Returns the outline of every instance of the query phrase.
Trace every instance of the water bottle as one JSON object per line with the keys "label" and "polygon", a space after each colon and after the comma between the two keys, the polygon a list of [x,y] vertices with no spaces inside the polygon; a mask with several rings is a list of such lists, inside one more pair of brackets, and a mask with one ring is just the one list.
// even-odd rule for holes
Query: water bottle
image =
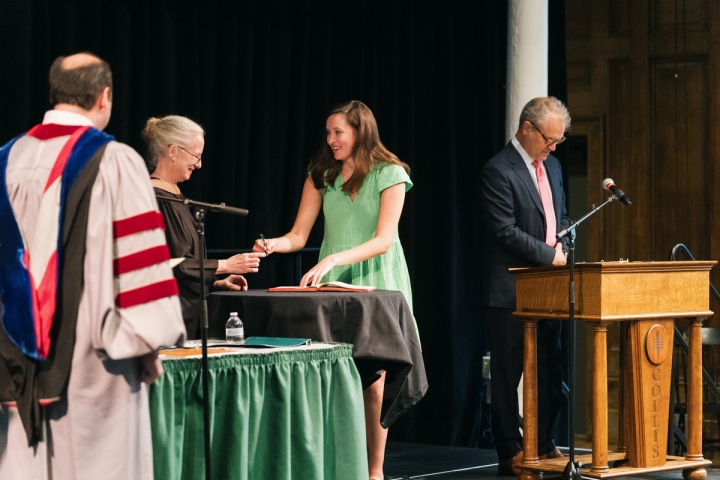
{"label": "water bottle", "polygon": [[244,329],[243,324],[241,320],[238,316],[238,312],[231,312],[228,320],[226,324],[226,342],[234,344],[244,344]]}

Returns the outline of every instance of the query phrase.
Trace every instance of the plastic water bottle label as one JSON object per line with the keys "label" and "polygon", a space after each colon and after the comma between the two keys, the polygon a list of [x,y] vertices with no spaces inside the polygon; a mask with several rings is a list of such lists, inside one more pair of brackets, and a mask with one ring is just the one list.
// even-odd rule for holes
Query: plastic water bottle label
{"label": "plastic water bottle label", "polygon": [[244,328],[229,328],[227,329],[226,330],[226,335],[227,337],[231,337],[244,336]]}

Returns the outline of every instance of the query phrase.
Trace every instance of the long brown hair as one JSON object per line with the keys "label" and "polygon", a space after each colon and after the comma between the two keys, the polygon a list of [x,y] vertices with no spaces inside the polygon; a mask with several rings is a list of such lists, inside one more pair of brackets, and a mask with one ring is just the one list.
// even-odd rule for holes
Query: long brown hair
{"label": "long brown hair", "polygon": [[[348,193],[355,192],[359,190],[372,167],[377,164],[383,162],[402,166],[409,175],[410,169],[408,165],[400,160],[384,146],[380,140],[377,124],[372,112],[364,103],[354,100],[341,104],[335,107],[328,113],[327,117],[340,113],[344,115],[347,122],[353,129],[356,137],[352,153],[355,164],[354,172],[349,179],[345,179],[342,190]],[[335,160],[331,147],[324,141],[311,161],[307,168],[316,189],[322,189],[326,185],[333,185],[342,169],[342,162]]]}

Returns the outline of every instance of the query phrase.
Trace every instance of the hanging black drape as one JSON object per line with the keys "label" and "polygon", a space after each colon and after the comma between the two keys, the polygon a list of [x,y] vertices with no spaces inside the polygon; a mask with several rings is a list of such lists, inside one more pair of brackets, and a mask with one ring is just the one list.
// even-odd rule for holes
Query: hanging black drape
{"label": "hanging black drape", "polygon": [[[81,51],[93,51],[112,65],[115,83],[112,119],[106,131],[144,153],[139,133],[148,117],[176,114],[192,117],[207,130],[202,169],[180,187],[189,198],[249,208],[247,219],[211,214],[206,224],[209,249],[248,249],[261,232],[267,237],[281,235],[292,227],[309,158],[323,140],[326,112],[334,103],[359,98],[375,112],[383,143],[411,167],[415,186],[408,194],[399,230],[411,274],[418,322],[430,388],[426,397],[391,430],[391,438],[416,442],[470,444],[477,408],[481,356],[486,350],[481,312],[476,300],[482,231],[479,212],[477,179],[483,163],[504,145],[507,1],[471,1],[420,2],[413,0],[329,1],[199,0],[61,0],[31,1],[3,0],[0,4],[0,139],[2,143],[40,121],[48,105],[47,73],[54,57]],[[263,276],[248,276],[252,289],[281,284],[293,278],[292,263],[279,257],[262,262]],[[321,222],[317,224],[307,246],[320,246]]]}

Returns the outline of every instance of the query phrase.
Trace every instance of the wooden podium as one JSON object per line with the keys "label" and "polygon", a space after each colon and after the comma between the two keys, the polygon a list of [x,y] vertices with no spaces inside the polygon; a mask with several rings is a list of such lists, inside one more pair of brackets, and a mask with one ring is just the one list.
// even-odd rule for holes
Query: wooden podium
{"label": "wooden podium", "polygon": [[[696,480],[706,477],[704,466],[712,464],[702,456],[702,385],[701,322],[713,314],[709,309],[709,273],[716,261],[695,261],[691,262],[616,262],[575,264],[575,319],[588,322],[593,328],[594,362],[592,417],[592,454],[574,457],[583,463],[582,476],[605,478],[683,468],[683,478]],[[524,413],[522,479],[539,479],[543,472],[562,473],[568,462],[567,458],[538,460],[537,367],[536,322],[543,319],[568,319],[569,266],[510,269],[517,282],[516,316],[524,320],[524,352],[523,409]],[[690,318],[689,340],[687,454],[684,458],[666,455],[669,414],[669,399],[673,344],[674,322],[676,318]],[[607,324],[621,321],[619,447],[617,452],[608,453]]]}

